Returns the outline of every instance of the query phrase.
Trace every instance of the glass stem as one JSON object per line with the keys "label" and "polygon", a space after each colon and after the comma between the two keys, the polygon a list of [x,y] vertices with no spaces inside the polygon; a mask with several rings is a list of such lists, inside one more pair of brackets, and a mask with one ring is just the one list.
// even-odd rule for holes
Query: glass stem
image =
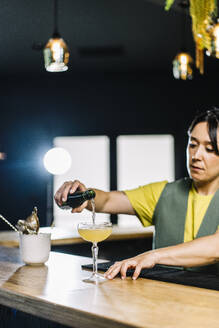
{"label": "glass stem", "polygon": [[98,248],[97,243],[93,243],[92,248],[93,264],[93,274],[97,274],[97,264],[98,252]]}

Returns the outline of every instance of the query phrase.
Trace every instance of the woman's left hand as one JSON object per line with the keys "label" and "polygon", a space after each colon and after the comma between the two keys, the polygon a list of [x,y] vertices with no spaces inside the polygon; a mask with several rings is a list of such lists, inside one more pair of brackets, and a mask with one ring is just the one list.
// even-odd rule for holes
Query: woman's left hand
{"label": "woman's left hand", "polygon": [[154,266],[157,262],[157,258],[156,254],[158,254],[154,251],[149,251],[139,255],[122,261],[116,262],[108,269],[104,275],[104,276],[109,279],[113,279],[120,271],[121,276],[121,280],[126,278],[126,273],[129,268],[134,268],[135,270],[132,279],[135,280],[137,279],[140,273],[143,268],[153,268]]}

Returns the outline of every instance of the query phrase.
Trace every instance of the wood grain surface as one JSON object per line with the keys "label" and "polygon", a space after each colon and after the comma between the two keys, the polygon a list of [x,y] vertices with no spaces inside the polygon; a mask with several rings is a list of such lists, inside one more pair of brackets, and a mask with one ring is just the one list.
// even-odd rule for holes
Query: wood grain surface
{"label": "wood grain surface", "polygon": [[77,256],[51,252],[49,260],[44,266],[38,267],[25,266],[19,259],[19,249],[0,247],[0,303],[37,316],[61,323],[70,327],[84,328],[119,327],[174,328],[183,328],[187,327],[198,328],[206,327],[219,328],[219,293],[215,291],[167,283],[145,279],[139,279],[133,282],[130,277],[123,281],[119,278],[96,285],[83,282],[84,278],[88,276],[89,272],[81,269],[81,264],[91,263],[91,259]]}

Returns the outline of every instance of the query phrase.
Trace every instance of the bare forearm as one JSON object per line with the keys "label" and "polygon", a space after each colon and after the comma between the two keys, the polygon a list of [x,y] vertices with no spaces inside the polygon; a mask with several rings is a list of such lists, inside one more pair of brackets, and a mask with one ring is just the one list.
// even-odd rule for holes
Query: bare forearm
{"label": "bare forearm", "polygon": [[214,263],[219,261],[219,233],[215,233],[214,235],[199,238],[189,242],[184,243],[177,245],[159,249],[153,251],[156,258],[156,263],[161,264],[181,266],[188,267],[200,266]]}
{"label": "bare forearm", "polygon": [[[98,212],[105,212],[106,205],[109,199],[109,192],[107,192],[100,190],[92,188],[90,189],[94,190],[96,195],[94,201],[95,199],[95,211]],[[87,206],[86,208],[91,211],[92,209],[91,201],[89,201]]]}
{"label": "bare forearm", "polygon": [[117,262],[109,268],[105,275],[109,279],[113,279],[120,271],[121,275],[121,278],[124,279],[128,268],[135,268],[135,270],[132,278],[137,279],[140,273],[143,268],[151,268],[158,264],[171,265],[176,266],[191,267],[212,264],[219,261],[219,234],[218,232],[213,235],[208,236],[200,238],[190,242],[179,244],[179,245],[162,248],[146,252],[132,258]]}
{"label": "bare forearm", "polygon": [[[97,212],[113,214],[130,214],[134,215],[135,214],[133,209],[126,195],[121,191],[113,191],[107,192],[97,189],[92,188],[95,192],[96,193],[95,202],[95,211]],[[89,210],[92,210],[92,206],[90,201],[89,200],[87,207],[85,207]]]}
{"label": "bare forearm", "polygon": [[[133,208],[128,198],[124,192],[120,191],[114,191],[106,192],[98,189],[90,188],[95,191],[96,195],[95,200],[95,211],[98,212],[113,214],[127,214],[134,215],[135,213]],[[72,181],[66,181],[57,191],[54,197],[56,203],[60,206],[66,201],[69,193],[72,194],[77,191],[83,192],[87,190],[86,186],[78,180]],[[72,213],[77,213],[81,212],[85,208],[92,211],[92,206],[91,201],[87,201],[78,207],[72,209]]]}

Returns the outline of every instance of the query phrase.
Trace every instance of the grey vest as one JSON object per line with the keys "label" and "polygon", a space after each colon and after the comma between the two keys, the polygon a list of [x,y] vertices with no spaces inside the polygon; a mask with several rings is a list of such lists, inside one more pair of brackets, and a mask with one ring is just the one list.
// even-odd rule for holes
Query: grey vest
{"label": "grey vest", "polygon": [[[153,221],[155,225],[155,233],[154,244],[155,248],[160,248],[179,244],[184,242],[185,219],[186,219],[187,208],[189,191],[191,186],[191,179],[186,178],[167,184],[165,187],[160,197],[154,212]],[[210,203],[202,222],[196,237],[197,238],[215,233],[219,225],[219,189],[215,194]],[[219,264],[214,265],[210,265],[203,267],[196,267],[195,270],[202,271],[215,272],[215,269],[219,274]]]}

